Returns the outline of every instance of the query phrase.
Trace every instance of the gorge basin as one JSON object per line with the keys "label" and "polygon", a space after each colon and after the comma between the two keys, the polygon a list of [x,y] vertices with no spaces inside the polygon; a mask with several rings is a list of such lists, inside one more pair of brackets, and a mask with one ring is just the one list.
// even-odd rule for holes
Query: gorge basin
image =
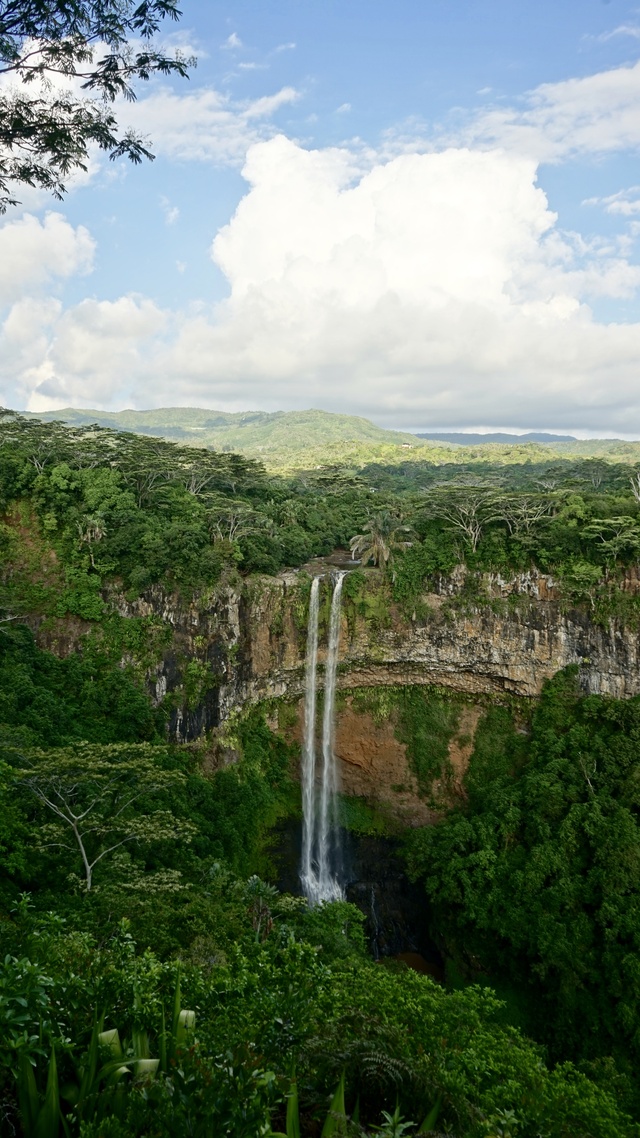
{"label": "gorge basin", "polygon": [[[361,836],[342,831],[345,899],[357,906],[366,917],[364,932],[373,959],[392,958],[402,960],[408,966],[440,980],[444,979],[444,966],[442,958],[429,934],[429,913],[424,891],[409,880],[405,872],[397,839],[377,836]],[[276,829],[270,855],[276,867],[278,889],[295,895],[302,895],[299,873],[301,846],[301,822],[289,818]]]}

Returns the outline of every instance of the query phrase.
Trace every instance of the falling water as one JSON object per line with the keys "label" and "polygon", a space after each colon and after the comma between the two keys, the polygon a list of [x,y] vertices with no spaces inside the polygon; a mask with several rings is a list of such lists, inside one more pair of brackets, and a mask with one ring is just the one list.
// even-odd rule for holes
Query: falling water
{"label": "falling water", "polygon": [[318,831],[318,868],[319,896],[322,900],[343,898],[343,891],[337,879],[340,867],[340,838],[337,815],[338,801],[338,774],[335,753],[335,692],[340,632],[341,598],[344,573],[339,573],[336,578],[331,606],[327,656],[325,668],[325,682],[322,739],[322,775],[320,797],[320,813]]}
{"label": "falling water", "polygon": [[317,799],[315,747],[316,670],[317,660],[319,579],[315,578],[312,584],[309,615],[306,668],[305,729],[302,761],[303,825],[303,842],[301,876],[303,891],[312,905],[325,901],[343,899],[344,893],[339,881],[340,865],[340,838],[337,815],[338,776],[334,745],[335,729],[335,693],[340,631],[341,599],[344,572],[336,576],[332,599],[326,665],[322,735],[322,761],[318,803]]}
{"label": "falling water", "polygon": [[319,589],[320,577],[315,577],[312,582],[309,607],[305,680],[305,703],[304,736],[302,758],[302,792],[303,814],[301,880],[305,894],[309,897],[309,890],[313,875],[313,854],[315,819],[315,732],[316,706],[316,678],[318,635]]}

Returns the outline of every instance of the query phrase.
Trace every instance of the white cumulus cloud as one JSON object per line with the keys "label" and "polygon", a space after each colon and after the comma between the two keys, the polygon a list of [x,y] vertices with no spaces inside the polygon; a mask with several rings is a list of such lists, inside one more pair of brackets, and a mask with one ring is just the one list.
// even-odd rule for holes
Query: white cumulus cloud
{"label": "white cumulus cloud", "polygon": [[633,186],[604,197],[597,197],[586,199],[582,204],[590,206],[600,205],[610,214],[632,217],[640,213],[640,200],[637,196],[640,192],[640,186]]}
{"label": "white cumulus cloud", "polygon": [[242,165],[249,147],[275,132],[270,118],[284,106],[294,103],[300,95],[293,87],[285,87],[273,94],[246,101],[236,101],[212,88],[203,88],[187,94],[179,93],[168,87],[163,87],[129,107],[126,112],[127,124],[149,137],[153,152],[175,160],[211,161],[223,165]]}
{"label": "white cumulus cloud", "polygon": [[142,406],[188,403],[232,409],[318,406],[363,414],[400,427],[494,424],[627,432],[640,430],[640,324],[598,323],[589,306],[589,297],[634,297],[640,287],[640,270],[612,246],[561,233],[537,178],[536,160],[522,153],[458,147],[432,153],[402,155],[359,174],[355,155],[345,149],[308,150],[281,136],[252,146],[243,171],[249,186],[234,215],[213,241],[212,257],[230,284],[226,301],[181,312],[162,311],[145,298],[124,297],[115,302],[88,301],[40,321],[40,365],[15,333],[12,348],[16,378],[31,410],[65,405]]}
{"label": "white cumulus cloud", "polygon": [[128,397],[131,381],[144,376],[151,381],[148,365],[166,323],[166,315],[151,301],[142,297],[124,296],[113,302],[88,299],[61,314],[55,324],[55,331],[37,368],[33,367],[22,381],[32,385],[31,408],[41,410],[70,404],[83,406],[108,405]]}
{"label": "white cumulus cloud", "polygon": [[57,277],[64,278],[80,273],[88,273],[92,268],[95,244],[87,229],[81,226],[74,229],[60,213],[48,212],[43,221],[30,214],[4,224],[0,229],[0,304],[13,300],[26,291],[48,284]]}
{"label": "white cumulus cloud", "polygon": [[605,154],[627,149],[636,149],[640,144],[640,61],[632,65],[623,66],[583,77],[543,84],[527,94],[518,106],[496,106],[483,109],[458,136],[475,145],[503,146],[512,151],[529,154],[541,161],[554,162],[585,154]]}

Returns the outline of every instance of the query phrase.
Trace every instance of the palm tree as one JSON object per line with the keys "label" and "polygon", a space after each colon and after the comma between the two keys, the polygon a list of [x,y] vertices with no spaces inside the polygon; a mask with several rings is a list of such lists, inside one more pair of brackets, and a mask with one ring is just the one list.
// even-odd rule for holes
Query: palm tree
{"label": "palm tree", "polygon": [[364,532],[353,537],[350,542],[351,555],[354,560],[358,554],[362,565],[372,562],[376,566],[385,567],[392,561],[394,552],[400,549],[405,549],[411,545],[410,541],[401,539],[400,534],[407,534],[411,532],[409,527],[401,523],[401,519],[387,511],[370,517],[364,528]]}
{"label": "palm tree", "polygon": [[93,546],[104,538],[107,532],[104,517],[100,515],[93,516],[87,515],[81,521],[76,523],[79,535],[80,543],[86,544],[88,548],[91,564],[94,570],[97,569],[94,558]]}

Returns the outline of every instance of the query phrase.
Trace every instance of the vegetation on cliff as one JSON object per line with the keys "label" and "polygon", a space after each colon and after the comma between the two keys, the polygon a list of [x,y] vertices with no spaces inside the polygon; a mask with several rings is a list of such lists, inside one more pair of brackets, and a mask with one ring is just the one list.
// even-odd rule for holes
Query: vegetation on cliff
{"label": "vegetation on cliff", "polygon": [[[15,730],[2,746],[2,892],[0,1006],[0,1098],[7,1134],[21,1126],[25,1134],[66,1134],[103,1138],[187,1134],[252,1138],[284,1131],[293,1136],[292,1071],[304,1135],[317,1134],[331,1107],[329,1133],[357,1136],[410,1134],[424,1118],[427,1129],[476,1138],[497,1135],[620,1138],[637,1133],[610,1093],[569,1063],[548,1068],[541,1050],[505,1022],[501,1004],[489,991],[474,987],[453,993],[398,964],[375,964],[365,953],[360,911],[342,901],[312,911],[251,873],[262,860],[264,830],[287,805],[289,749],[256,712],[235,725],[244,758],[239,765],[205,776],[194,749],[76,744],[78,767],[88,755],[86,786],[78,769],[75,784],[95,797],[95,766],[120,772],[122,764],[153,760],[159,774],[147,792],[131,800],[125,822],[132,841],[97,862],[90,891],[78,870],[78,851],[51,833],[49,808],[32,784],[35,772],[50,779],[56,752],[28,752],[15,745]],[[171,818],[190,840],[168,840],[167,820]],[[165,828],[149,827],[160,806]],[[345,1080],[345,1100],[333,1093]],[[98,845],[108,839],[106,830],[95,835]]]}
{"label": "vegetation on cliff", "polygon": [[[536,448],[510,463],[424,459],[275,475],[250,458],[99,428],[45,424],[8,414],[0,421],[2,509],[0,532],[0,947],[0,1096],[5,1128],[45,1137],[58,1092],[60,1128],[84,1138],[190,1134],[294,1134],[292,1071],[305,1135],[318,1134],[344,1072],[350,1135],[414,1133],[422,1119],[460,1138],[636,1135],[639,1107],[628,1076],[635,1061],[637,843],[637,701],[583,700],[567,676],[550,685],[527,735],[522,710],[490,709],[477,737],[463,802],[437,826],[415,833],[410,854],[414,874],[424,880],[441,937],[463,978],[497,986],[506,1006],[485,987],[448,991],[398,965],[371,963],[364,950],[360,913],[344,903],[310,911],[270,885],[269,830],[298,804],[290,769],[297,752],[255,712],[245,713],[226,728],[239,762],[225,765],[224,741],[170,746],[165,726],[171,698],[154,707],[145,683],[160,654],[171,649],[187,707],[201,704],[215,678],[212,658],[179,658],[170,621],[159,615],[124,616],[137,597],[180,595],[185,605],[209,602],[219,584],[233,582],[245,599],[265,584],[242,576],[299,565],[361,536],[385,571],[351,573],[344,586],[344,611],[350,627],[363,616],[372,632],[385,627],[400,606],[406,619],[425,617],[423,595],[464,561],[460,604],[483,605],[483,574],[547,570],[561,582],[566,603],[585,605],[593,617],[614,611],[633,616],[635,597],[620,587],[633,571],[640,548],[640,487],[628,465],[538,455]],[[445,787],[448,741],[459,728],[459,705],[442,693],[403,688],[379,696],[374,713],[392,713],[422,792],[438,778]],[[98,1043],[99,1029],[120,1031],[119,1081]],[[291,590],[294,628],[305,629],[308,576]],[[197,1013],[190,1038],[173,1031],[181,1011]],[[276,640],[285,618],[269,614]],[[182,1004],[175,1002],[179,969]]]}
{"label": "vegetation on cliff", "polygon": [[97,427],[67,427],[6,414],[0,422],[0,475],[3,515],[0,537],[4,607],[13,615],[27,613],[100,621],[105,612],[104,589],[111,583],[133,596],[156,584],[188,594],[215,584],[224,573],[276,572],[331,552],[336,546],[383,550],[377,560],[388,568],[394,598],[412,613],[434,577],[465,561],[472,576],[488,570],[509,573],[535,567],[558,576],[570,601],[610,609],[621,570],[634,563],[640,550],[640,486],[630,466],[592,459],[576,461],[530,454],[527,460],[498,466],[483,455],[471,463],[412,458],[393,465],[368,464],[352,471],[325,466],[286,477],[269,473],[254,459]]}
{"label": "vegetation on cliff", "polygon": [[260,464],[237,455],[214,453],[100,428],[72,429],[6,415],[0,423],[0,480],[4,518],[0,538],[6,600],[15,610],[63,616],[68,612],[87,620],[99,620],[105,610],[99,590],[112,579],[133,596],[157,582],[185,592],[216,583],[222,572],[236,569],[272,573],[345,543],[366,519],[366,488],[351,483],[314,486],[268,477]]}
{"label": "vegetation on cliff", "polygon": [[622,701],[581,694],[575,669],[571,667],[548,683],[528,725],[504,706],[489,709],[476,734],[475,746],[464,781],[465,796],[438,825],[413,832],[407,849],[412,873],[424,881],[438,933],[461,978],[487,976],[505,998],[516,1022],[546,1045],[552,1058],[568,1058],[610,1087],[614,1086],[636,1113],[640,1107],[634,1080],[639,1059],[638,988],[640,867],[639,785],[640,699]]}
{"label": "vegetation on cliff", "polygon": [[[0,1096],[7,1128],[26,1116],[24,1072],[30,1068],[34,1119],[58,1087],[61,1116],[69,1133],[117,1138],[146,1134],[207,1133],[250,1136],[284,1130],[294,1066],[304,1133],[314,1134],[314,1119],[325,1117],[337,1082],[346,1073],[346,1110],[353,1114],[359,1101],[360,1123],[349,1122],[349,1134],[364,1134],[398,1103],[398,1113],[416,1124],[437,1106],[442,1130],[472,1138],[493,1134],[619,1137],[637,1132],[609,1091],[573,1065],[546,1066],[542,1052],[505,1021],[503,1007],[489,992],[474,988],[452,993],[399,965],[375,965],[364,952],[360,912],[344,902],[311,912],[299,899],[282,895],[254,873],[269,874],[267,830],[296,801],[289,773],[294,750],[255,711],[232,726],[242,762],[205,774],[203,748],[128,741],[126,720],[107,735],[98,716],[91,743],[78,741],[90,731],[82,701],[65,704],[57,721],[51,713],[51,675],[31,645],[28,698],[9,700],[2,734],[0,864],[2,977],[0,987]],[[78,807],[97,803],[86,844],[95,867],[88,890],[79,848],[50,807],[72,790]],[[118,1029],[128,1075],[117,1086],[94,1065],[91,1085],[83,1084],[97,1022],[102,1031]],[[167,1042],[179,966],[182,1006],[196,1012],[196,1029],[182,1044]],[[419,741],[423,717],[404,699],[404,728]],[[9,625],[0,636],[24,653],[28,634]],[[94,677],[96,694],[110,685],[110,670]],[[143,1066],[156,1058],[161,1065],[152,1080]],[[38,736],[36,706],[43,706],[43,732]],[[18,656],[16,685],[26,682]],[[3,686],[10,691],[12,672],[7,669]],[[60,749],[41,748],[43,738]],[[100,1061],[111,1061],[107,1045]]]}

